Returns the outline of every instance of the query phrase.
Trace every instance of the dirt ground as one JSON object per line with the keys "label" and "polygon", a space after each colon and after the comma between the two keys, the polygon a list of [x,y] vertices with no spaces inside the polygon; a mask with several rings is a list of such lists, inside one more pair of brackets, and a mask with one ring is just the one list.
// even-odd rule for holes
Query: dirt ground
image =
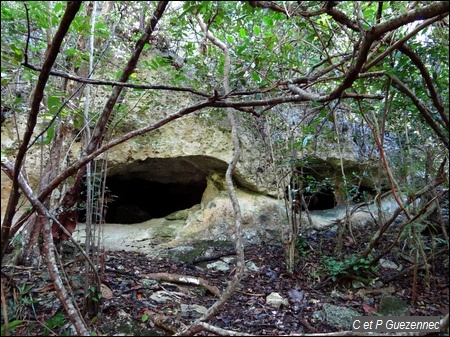
{"label": "dirt ground", "polygon": [[[325,304],[354,308],[363,315],[376,315],[379,308],[382,292],[372,291],[375,287],[381,288],[410,304],[410,316],[442,316],[448,313],[449,302],[448,252],[429,259],[431,278],[427,283],[424,270],[418,270],[417,301],[410,303],[413,296],[413,274],[408,268],[413,264],[402,254],[388,254],[386,258],[402,267],[404,273],[381,267],[365,276],[373,281],[362,288],[354,288],[354,275],[340,275],[333,281],[331,269],[326,267],[324,256],[333,256],[335,239],[332,234],[323,233],[321,237],[309,237],[298,246],[297,264],[293,275],[286,274],[284,250],[278,242],[269,242],[262,245],[248,245],[245,249],[246,262],[257,268],[248,269],[238,288],[219,313],[208,323],[230,331],[260,335],[287,335],[291,333],[319,333],[332,332],[349,329],[334,327],[320,320],[317,314]],[[182,308],[209,308],[218,297],[204,287],[152,279],[155,273],[190,276],[200,278],[212,289],[224,290],[234,272],[232,261],[231,269],[222,271],[206,268],[207,264],[233,257],[234,251],[233,247],[215,247],[209,251],[208,261],[202,256],[197,256],[190,262],[175,261],[169,258],[153,258],[138,252],[109,250],[105,252],[104,270],[101,274],[104,293],[99,303],[100,313],[87,323],[97,335],[171,335],[183,329],[199,315],[196,311],[186,311]],[[70,328],[60,303],[56,300],[44,263],[37,269],[7,266],[2,269],[2,278],[8,305],[9,321],[21,320],[13,330],[13,335],[71,335],[75,333]],[[83,261],[68,254],[62,260],[77,302],[81,307],[84,293],[81,285],[84,265]],[[266,296],[275,291],[288,300],[288,304],[275,309],[266,303]],[[356,249],[357,243],[348,241],[343,249],[342,256],[346,256]],[[166,301],[156,301],[153,295],[158,292],[172,293],[172,297]],[[301,299],[291,295],[295,292],[302,293]],[[199,335],[212,335],[202,331]]]}

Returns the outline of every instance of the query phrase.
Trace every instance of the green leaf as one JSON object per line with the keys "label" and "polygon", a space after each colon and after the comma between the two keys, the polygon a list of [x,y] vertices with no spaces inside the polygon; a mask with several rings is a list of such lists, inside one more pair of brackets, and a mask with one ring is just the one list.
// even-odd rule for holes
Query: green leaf
{"label": "green leaf", "polygon": [[76,30],[75,31],[81,34],[82,33],[88,34],[90,31],[90,25],[88,21],[88,18],[81,17],[76,17],[72,23],[72,27]]}
{"label": "green leaf", "polygon": [[253,25],[253,31],[255,35],[260,35],[260,33],[261,31],[259,26],[255,25],[254,27]]}
{"label": "green leaf", "polygon": [[21,62],[23,58],[23,53],[21,49],[19,48],[14,44],[13,43],[10,47],[12,51],[14,56],[13,55],[14,59],[18,62]]}
{"label": "green leaf", "polygon": [[54,125],[51,125],[48,129],[45,137],[41,136],[36,142],[36,144],[41,145],[48,145],[54,137],[55,131]]}
{"label": "green leaf", "polygon": [[18,105],[23,101],[22,97],[19,97],[15,98],[13,103],[15,104],[13,105]]}
{"label": "green leaf", "polygon": [[148,321],[149,317],[149,315],[144,313],[141,318],[142,322],[144,323]]}
{"label": "green leaf", "polygon": [[66,53],[68,57],[73,57],[77,52],[77,50],[73,47],[69,47],[71,48],[66,49]]}
{"label": "green leaf", "polygon": [[307,145],[309,141],[313,136],[314,135],[310,134],[304,138],[302,144],[302,148],[305,148]]}
{"label": "green leaf", "polygon": [[251,74],[252,78],[256,81],[255,82],[259,83],[261,82],[261,78],[258,73],[254,72],[251,72]]}
{"label": "green leaf", "polygon": [[244,28],[240,28],[239,33],[241,38],[243,38],[247,37],[247,32]]}
{"label": "green leaf", "polygon": [[65,322],[65,318],[63,314],[62,313],[58,313],[53,317],[45,322],[45,326],[49,328],[54,328],[55,326],[62,327]]}
{"label": "green leaf", "polygon": [[364,8],[363,14],[366,21],[375,21],[376,8],[373,6],[372,6],[365,9]]}
{"label": "green leaf", "polygon": [[[26,321],[22,320],[13,320],[15,321],[8,322],[8,326],[10,330],[11,330],[19,326]],[[2,324],[1,329],[1,336],[5,336],[5,326],[6,325]]]}
{"label": "green leaf", "polygon": [[59,3],[56,3],[54,9],[54,13],[59,14],[59,11],[60,13],[63,9],[63,4],[61,2],[57,2]]}
{"label": "green leaf", "polygon": [[271,17],[269,16],[265,17],[263,17],[263,22],[269,27],[267,28],[272,28],[274,24],[273,25],[273,21]]}
{"label": "green leaf", "polygon": [[55,115],[58,111],[61,105],[61,96],[56,94],[54,95],[50,95],[47,101],[48,108],[51,115]]}

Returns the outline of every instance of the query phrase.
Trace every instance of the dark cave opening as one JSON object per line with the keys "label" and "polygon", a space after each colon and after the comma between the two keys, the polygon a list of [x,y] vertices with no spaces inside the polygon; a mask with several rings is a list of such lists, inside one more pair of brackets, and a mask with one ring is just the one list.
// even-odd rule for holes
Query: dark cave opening
{"label": "dark cave opening", "polygon": [[[308,210],[325,210],[334,208],[337,204],[334,192],[332,189],[323,188],[319,191],[314,193],[304,192],[303,195]],[[300,194],[297,192],[293,192],[293,203],[299,207],[300,207]],[[286,197],[288,195],[286,189]],[[304,207],[301,208],[304,210]]]}
{"label": "dark cave opening", "polygon": [[[308,210],[325,210],[334,208],[337,204],[336,197],[334,191],[334,187],[328,179],[319,179],[307,173],[301,174],[296,173],[291,179],[290,187],[293,203],[297,207],[301,207],[304,211],[304,208],[300,201],[300,197],[303,196]],[[286,198],[288,198],[288,187],[286,187]]]}
{"label": "dark cave opening", "polygon": [[[104,221],[108,223],[133,224],[143,222],[155,218],[162,218],[174,212],[187,209],[200,203],[207,186],[207,176],[213,172],[225,172],[227,164],[210,157],[200,156],[187,156],[185,157],[163,158],[148,158],[144,160],[138,160],[109,166],[106,180],[105,203],[103,211]],[[79,199],[79,222],[85,221],[85,194]],[[94,212],[94,217],[99,216],[100,212]],[[93,220],[98,222],[98,217]]]}
{"label": "dark cave opening", "polygon": [[308,206],[308,210],[325,210],[334,208],[336,205],[336,200],[335,195],[333,190],[329,188],[324,188],[319,191],[313,194],[307,193],[304,195],[306,203]]}
{"label": "dark cave opening", "polygon": [[110,193],[113,197],[113,201],[109,201],[106,213],[106,223],[113,223],[128,224],[139,223],[154,218],[160,218],[168,215],[176,211],[186,209],[200,203],[207,184],[206,178],[198,180],[181,183],[165,183],[150,181],[140,178],[136,178],[116,176],[111,176],[106,179],[106,185]]}

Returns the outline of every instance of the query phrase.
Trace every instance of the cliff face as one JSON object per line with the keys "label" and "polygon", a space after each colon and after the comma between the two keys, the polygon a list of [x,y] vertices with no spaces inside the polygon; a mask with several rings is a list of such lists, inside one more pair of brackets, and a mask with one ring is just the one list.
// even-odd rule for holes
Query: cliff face
{"label": "cliff face", "polygon": [[[118,224],[142,224],[153,219],[165,219],[173,230],[171,236],[175,243],[185,240],[229,239],[233,237],[234,219],[224,180],[225,172],[233,154],[230,127],[224,111],[210,111],[200,111],[172,121],[153,131],[130,140],[110,150],[95,160],[97,167],[106,162],[107,171],[106,186],[111,197],[106,214],[106,222]],[[293,106],[288,109],[273,111],[260,118],[236,112],[239,125],[242,154],[233,175],[244,218],[244,231],[248,241],[260,241],[278,231],[286,216],[285,207],[286,185],[291,181],[292,189],[298,188],[298,182],[290,180],[292,169],[301,170],[305,189],[314,192],[309,195],[311,209],[322,210],[342,206],[350,186],[358,186],[367,192],[373,189],[375,172],[370,159],[370,145],[350,114],[342,112],[333,116],[311,117],[307,106]],[[127,133],[156,123],[193,103],[186,94],[167,92],[163,94],[130,92],[120,103],[108,130],[107,139],[114,139]],[[36,190],[45,171],[51,143],[33,145],[26,159],[25,171],[31,186]],[[26,124],[25,115],[17,115],[14,119],[10,117],[3,121],[1,131],[2,152],[12,161],[18,146],[16,134],[23,134]],[[63,164],[68,165],[80,157],[81,143],[77,134],[81,130],[75,114],[64,120],[71,134],[64,141]],[[2,217],[7,205],[11,183],[2,171]],[[92,111],[101,111],[106,95],[98,91]],[[62,187],[53,193],[52,198],[57,201],[66,190]],[[43,115],[38,126],[42,130],[47,125],[48,119]],[[164,82],[164,74],[158,74],[157,79]],[[351,185],[344,186],[344,181]]]}
{"label": "cliff face", "polygon": [[[154,225],[154,219],[160,219],[162,231],[153,236],[164,236],[168,228],[172,228],[170,236],[172,245],[194,240],[228,240],[234,237],[234,218],[224,179],[226,168],[232,156],[231,132],[225,116],[209,112],[201,112],[173,121],[154,131],[121,144],[95,160],[100,163],[107,159],[107,174],[106,185],[114,200],[107,205],[106,222],[112,224],[148,224],[149,228]],[[277,180],[280,176],[280,169],[271,163],[270,141],[275,143],[274,136],[269,137],[267,128],[258,120],[241,115],[239,119],[242,154],[234,174],[235,183],[244,219],[244,232],[248,241],[257,242],[277,234],[286,215],[283,188],[277,194]],[[332,209],[342,204],[342,169],[350,175],[362,172],[367,162],[354,138],[353,131],[348,128],[341,132],[338,142],[329,137],[315,137],[297,159],[305,163],[305,172],[319,182],[325,179],[324,190],[316,194],[315,209]],[[145,126],[173,112],[160,109],[156,113],[144,112],[128,115],[114,131],[114,137],[118,137],[130,130]],[[28,157],[27,173],[33,186],[39,181],[41,148],[36,146]],[[17,146],[14,140],[11,123],[2,127],[2,150],[12,155]],[[2,173],[2,214],[7,203],[10,182]],[[73,160],[80,154],[80,142],[72,142],[67,156]],[[332,131],[334,125],[327,125]],[[300,139],[302,135],[293,135]]]}

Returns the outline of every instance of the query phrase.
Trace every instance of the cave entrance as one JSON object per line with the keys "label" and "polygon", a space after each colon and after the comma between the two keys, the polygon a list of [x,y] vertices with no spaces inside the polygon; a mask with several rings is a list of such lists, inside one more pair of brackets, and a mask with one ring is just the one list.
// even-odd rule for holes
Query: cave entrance
{"label": "cave entrance", "polygon": [[[336,197],[334,191],[334,187],[330,180],[330,179],[320,177],[320,175],[314,174],[305,170],[303,174],[294,174],[291,179],[290,186],[292,198],[299,206],[300,194],[304,197],[308,210],[325,210],[334,208],[337,204]],[[286,187],[286,197],[288,197],[288,190]],[[301,209],[304,209],[303,205]]]}
{"label": "cave entrance", "polygon": [[320,189],[320,191],[313,193],[306,193],[305,200],[308,206],[308,210],[325,210],[334,208],[337,204],[334,192],[332,188],[327,187]]}
{"label": "cave entrance", "polygon": [[160,218],[168,215],[176,211],[189,208],[201,202],[202,195],[206,187],[206,180],[191,184],[161,183],[143,180],[138,178],[132,179],[124,179],[114,176],[106,179],[106,185],[111,193],[114,197],[113,201],[109,203],[106,215],[106,223],[114,223],[129,224],[142,222],[154,218]]}
{"label": "cave entrance", "polygon": [[106,215],[106,223],[112,223],[128,224],[139,223],[154,218],[164,217],[176,211],[186,209],[200,203],[207,185],[206,174],[201,171],[187,160],[172,158],[165,159],[150,159],[143,162],[130,164],[121,168],[119,172],[109,175],[106,179],[106,185],[113,198],[108,204]]}

